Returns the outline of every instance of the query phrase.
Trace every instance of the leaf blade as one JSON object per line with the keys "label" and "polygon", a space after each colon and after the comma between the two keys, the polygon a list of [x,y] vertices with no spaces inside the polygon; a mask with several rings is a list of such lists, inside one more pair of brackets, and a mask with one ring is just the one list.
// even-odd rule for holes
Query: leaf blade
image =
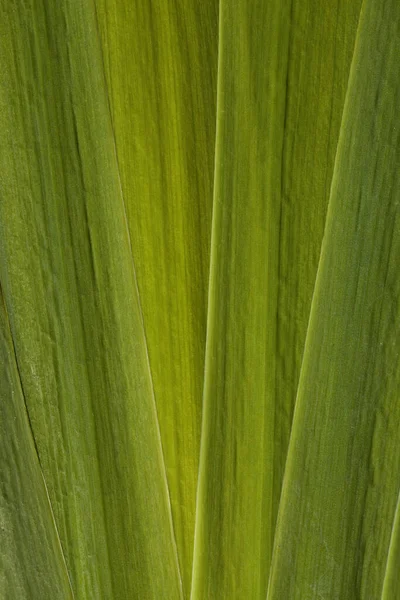
{"label": "leaf blade", "polygon": [[202,441],[197,508],[194,568],[192,598],[242,597],[265,598],[275,524],[299,372],[324,223],[326,206],[360,3],[300,2],[240,3],[221,1],[216,165]]}
{"label": "leaf blade", "polygon": [[166,480],[144,334],[118,172],[93,4],[74,1],[55,3],[30,0],[15,7],[1,1],[1,55],[5,81],[0,89],[2,141],[0,157],[4,197],[0,205],[0,273],[31,423],[75,593],[81,598],[107,597],[138,598],[182,597]]}
{"label": "leaf blade", "polygon": [[278,523],[275,552],[268,598],[332,595],[349,598],[381,597],[391,531],[397,499],[400,464],[398,458],[398,351],[399,341],[396,329],[399,289],[397,271],[399,256],[397,193],[400,149],[394,125],[398,119],[399,78],[395,56],[399,50],[400,12],[397,4],[390,1],[380,4],[367,0],[363,6],[337,154],[325,235],[309,326]]}
{"label": "leaf blade", "polygon": [[[201,418],[212,197],[217,51],[217,1],[155,2],[108,0],[97,0],[96,3],[117,153],[137,274],[171,500],[174,524],[186,596],[190,589]],[[128,71],[126,65],[126,56],[130,57]]]}
{"label": "leaf blade", "polygon": [[2,295],[0,290],[0,354],[1,358],[0,389],[0,481],[0,518],[2,543],[0,554],[0,593],[1,597],[26,599],[40,597],[47,599],[56,599],[73,598],[72,592],[64,559],[30,429],[18,374],[8,322]]}

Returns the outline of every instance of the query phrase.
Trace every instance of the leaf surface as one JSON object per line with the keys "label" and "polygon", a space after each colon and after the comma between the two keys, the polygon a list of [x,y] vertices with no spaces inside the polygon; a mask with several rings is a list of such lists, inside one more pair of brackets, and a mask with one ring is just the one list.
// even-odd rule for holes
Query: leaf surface
{"label": "leaf surface", "polygon": [[31,600],[36,597],[45,600],[72,600],[72,592],[44,481],[39,464],[31,432],[18,373],[11,336],[3,299],[0,291],[0,524],[1,536],[0,559],[0,597],[12,600]]}
{"label": "leaf surface", "polygon": [[197,511],[192,599],[243,598],[265,598],[276,517],[307,324],[323,231],[331,176],[359,12],[360,2],[300,1],[253,2],[222,0],[220,6],[220,30],[216,160],[203,423]]}
{"label": "leaf surface", "polygon": [[2,74],[0,89],[0,164],[1,190],[0,213],[0,275],[28,412],[74,590],[77,598],[180,599],[181,587],[162,452],[142,322],[109,111],[94,4],[77,0],[28,0],[16,3],[0,0],[0,55]]}
{"label": "leaf surface", "polygon": [[218,0],[96,0],[97,10],[118,160],[136,269],[168,480],[177,543],[186,595],[190,590],[194,529],[194,521],[200,439],[206,327],[206,312],[210,243],[215,134],[216,79],[218,36]]}
{"label": "leaf surface", "polygon": [[382,600],[398,600],[400,597],[400,496],[399,496],[392,528],[385,574],[382,595]]}
{"label": "leaf surface", "polygon": [[394,0],[365,0],[361,16],[352,66],[334,172],[325,234],[306,343],[278,521],[268,600],[334,598],[367,600],[381,598],[399,489],[400,473],[399,334],[400,284],[398,267],[400,263],[400,139],[398,126],[400,115],[400,81],[398,63],[400,52],[400,5]]}

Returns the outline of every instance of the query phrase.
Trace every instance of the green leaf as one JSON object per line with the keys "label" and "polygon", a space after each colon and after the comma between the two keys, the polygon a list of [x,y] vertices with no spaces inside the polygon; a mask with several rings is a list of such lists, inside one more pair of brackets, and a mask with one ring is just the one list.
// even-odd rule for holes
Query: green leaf
{"label": "green leaf", "polygon": [[31,600],[36,597],[45,600],[65,600],[72,597],[68,576],[45,485],[36,453],[27,415],[2,295],[0,291],[0,525],[1,537],[0,560],[0,597],[6,599]]}
{"label": "green leaf", "polygon": [[0,214],[0,273],[23,390],[39,456],[76,597],[80,599],[172,599],[181,598],[181,586],[158,426],[123,200],[120,184],[93,3],[79,0],[28,0],[16,3],[0,0],[0,57],[2,68],[0,91],[0,163],[1,191]]}
{"label": "green leaf", "polygon": [[399,326],[400,312],[400,165],[399,106],[400,4],[395,0],[365,0],[360,22],[334,171],[326,228],[307,337],[279,515],[268,600],[335,598],[368,600],[381,598],[400,481]]}
{"label": "green leaf", "polygon": [[400,597],[400,495],[399,495],[390,538],[389,549],[384,580],[382,595],[382,600],[398,600]]}
{"label": "green leaf", "polygon": [[360,6],[360,2],[306,0],[259,2],[221,0],[216,162],[203,425],[198,497],[192,598],[265,598],[275,525],[301,360],[323,231],[332,170]]}
{"label": "green leaf", "polygon": [[218,35],[218,0],[160,0],[96,0],[117,153],[138,282],[171,500],[175,531],[186,595],[190,593],[194,528],[195,503],[199,455],[206,327],[206,319],[214,160],[216,85]]}

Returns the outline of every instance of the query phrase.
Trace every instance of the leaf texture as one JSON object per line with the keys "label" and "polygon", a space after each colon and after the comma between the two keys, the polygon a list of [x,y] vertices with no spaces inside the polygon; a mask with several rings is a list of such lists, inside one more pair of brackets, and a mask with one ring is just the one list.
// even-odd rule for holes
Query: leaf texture
{"label": "leaf texture", "polygon": [[186,595],[190,593],[194,528],[195,503],[199,455],[206,327],[206,315],[211,223],[215,133],[216,80],[218,37],[218,0],[96,0],[117,153],[141,301],[172,507],[175,531]]}
{"label": "leaf texture", "polygon": [[216,158],[203,424],[196,524],[192,599],[237,598],[265,598],[272,545],[298,379],[323,230],[333,164],[360,6],[360,2],[297,1],[255,2],[221,0]]}
{"label": "leaf texture", "polygon": [[382,600],[398,600],[400,597],[400,494],[399,496],[394,519],[391,534],[385,574],[382,595]]}
{"label": "leaf texture", "polygon": [[1,189],[0,212],[0,276],[6,302],[20,375],[32,428],[76,598],[177,599],[181,597],[181,583],[153,393],[109,111],[94,4],[75,0],[28,0],[16,3],[0,0],[0,56],[2,71],[0,90],[0,165]]}
{"label": "leaf texture", "polygon": [[6,599],[31,600],[38,597],[44,600],[63,600],[72,599],[72,592],[44,481],[36,453],[19,378],[4,302],[0,291],[0,525],[1,537],[0,560],[0,597]]}
{"label": "leaf texture", "polygon": [[365,0],[363,7],[352,66],[334,172],[325,234],[306,343],[278,521],[268,600],[333,598],[366,600],[381,598],[399,489],[400,469],[399,336],[400,281],[398,275],[400,260],[399,176],[400,170],[399,104],[400,86],[398,59],[400,52],[400,5],[394,0]]}

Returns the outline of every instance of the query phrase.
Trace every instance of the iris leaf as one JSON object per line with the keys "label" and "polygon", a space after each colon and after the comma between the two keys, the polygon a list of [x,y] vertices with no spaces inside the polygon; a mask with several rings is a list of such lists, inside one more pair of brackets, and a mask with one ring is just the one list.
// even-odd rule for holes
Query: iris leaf
{"label": "iris leaf", "polygon": [[394,0],[380,2],[365,0],[363,7],[352,66],[334,172],[325,234],[306,343],[278,521],[268,600],[319,598],[364,599],[381,598],[388,558],[400,482],[400,406],[398,400],[400,380],[399,355],[400,283],[398,272],[400,261],[400,159],[399,112],[400,84],[398,61],[400,50],[400,5]]}
{"label": "iris leaf", "polygon": [[331,177],[360,6],[360,2],[302,1],[255,2],[220,0],[220,16],[216,161],[205,378],[204,409],[197,511],[192,598],[265,598],[272,546],[295,397],[323,231]]}
{"label": "iris leaf", "polygon": [[384,580],[382,595],[382,600],[398,600],[400,597],[400,500],[400,495],[398,500],[390,538],[389,549]]}
{"label": "iris leaf", "polygon": [[1,540],[0,563],[0,597],[5,598],[17,598],[21,600],[29,600],[40,597],[44,600],[65,600],[73,597],[64,560],[45,485],[37,457],[28,419],[5,308],[3,299],[0,292],[0,520]]}
{"label": "iris leaf", "polygon": [[175,532],[186,596],[190,591],[194,529],[195,503],[199,455],[206,327],[206,316],[211,224],[215,131],[216,82],[218,37],[218,0],[96,0],[97,10],[117,153],[138,282],[171,500]]}
{"label": "iris leaf", "polygon": [[1,193],[0,210],[0,274],[25,399],[40,460],[76,598],[181,598],[181,585],[162,452],[142,322],[108,104],[94,5],[80,0],[28,0],[16,3],[0,0],[0,53],[3,75],[0,87],[0,129],[2,133],[0,152]]}

